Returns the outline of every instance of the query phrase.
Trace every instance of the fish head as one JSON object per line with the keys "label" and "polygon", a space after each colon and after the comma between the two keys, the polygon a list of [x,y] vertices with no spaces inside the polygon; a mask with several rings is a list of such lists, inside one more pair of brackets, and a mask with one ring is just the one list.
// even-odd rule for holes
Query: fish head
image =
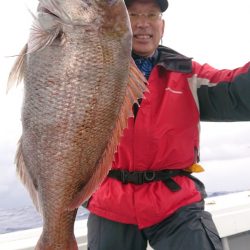
{"label": "fish head", "polygon": [[[120,44],[126,54],[131,52],[132,48],[132,31],[129,16],[125,5],[124,0],[39,0],[39,4],[37,10],[38,14],[32,27],[28,44],[28,54],[40,50],[41,50],[50,45],[54,42],[58,45],[63,46],[67,40],[66,38],[69,33],[75,32],[75,34],[90,35],[97,35],[100,40],[110,41],[114,41],[118,44]],[[105,37],[107,39],[101,39]]]}
{"label": "fish head", "polygon": [[39,0],[42,6],[48,9],[47,10],[60,19],[62,23],[73,25],[84,26],[86,31],[97,31],[100,36],[108,36],[112,39],[116,39],[125,45],[123,47],[130,51],[132,47],[132,33],[130,21],[127,9],[124,0]]}

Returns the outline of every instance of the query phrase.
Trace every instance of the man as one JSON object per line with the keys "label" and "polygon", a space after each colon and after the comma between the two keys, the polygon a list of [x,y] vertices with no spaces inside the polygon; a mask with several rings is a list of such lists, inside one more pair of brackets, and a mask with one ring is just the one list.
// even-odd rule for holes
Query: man
{"label": "man", "polygon": [[141,102],[140,108],[133,106],[135,117],[130,119],[114,158],[112,169],[100,188],[95,192],[89,202],[88,237],[89,250],[145,250],[148,242],[154,250],[221,250],[222,246],[216,229],[210,214],[204,211],[204,199],[206,195],[203,184],[191,175],[192,172],[202,171],[201,167],[197,163],[199,159],[199,121],[237,121],[250,120],[250,63],[240,68],[233,70],[217,70],[206,64],[201,65],[167,47],[159,46],[164,30],[164,21],[161,15],[168,7],[168,0],[127,0],[126,3],[130,17],[133,34],[133,57],[138,67],[148,79],[149,92]]}

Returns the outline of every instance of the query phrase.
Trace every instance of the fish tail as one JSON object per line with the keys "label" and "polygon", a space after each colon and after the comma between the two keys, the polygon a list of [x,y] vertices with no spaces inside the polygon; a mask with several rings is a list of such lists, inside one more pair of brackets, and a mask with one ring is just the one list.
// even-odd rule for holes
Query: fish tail
{"label": "fish tail", "polygon": [[[71,239],[70,239],[66,242],[62,242],[62,241],[58,244],[57,245],[52,243],[47,242],[42,236],[43,236],[42,234],[36,245],[35,250],[57,250],[61,249],[74,250],[78,250],[78,247],[77,242],[74,236],[73,234]],[[60,244],[61,242],[61,246]]]}
{"label": "fish tail", "polygon": [[143,98],[144,94],[147,90],[146,83],[147,81],[137,67],[132,58],[131,59],[129,69],[129,73],[128,86],[127,90],[119,115],[112,133],[112,135],[107,147],[100,161],[96,170],[90,179],[80,192],[76,196],[70,205],[69,204],[68,210],[73,210],[78,207],[84,202],[90,198],[90,197],[99,185],[105,178],[110,170],[113,159],[115,153],[123,131],[127,126],[128,118],[133,116],[132,107],[134,103],[136,103],[139,98]]}
{"label": "fish tail", "polygon": [[15,85],[17,86],[23,79],[24,78],[25,64],[25,59],[27,52],[28,47],[27,44],[26,44],[21,51],[14,64],[9,75],[7,84],[7,88],[6,92],[8,93],[9,89]]}
{"label": "fish tail", "polygon": [[21,146],[22,142],[22,138],[20,138],[18,145],[17,151],[15,159],[16,167],[16,171],[21,181],[27,189],[34,204],[38,212],[41,212],[41,208],[39,204],[38,193],[36,189],[35,184],[36,183],[35,179],[31,177],[25,164],[23,157]]}

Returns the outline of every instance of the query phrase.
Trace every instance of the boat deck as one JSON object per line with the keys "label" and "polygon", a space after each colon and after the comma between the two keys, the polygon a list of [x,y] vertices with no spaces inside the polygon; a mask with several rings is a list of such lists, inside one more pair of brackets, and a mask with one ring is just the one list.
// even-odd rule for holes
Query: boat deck
{"label": "boat deck", "polygon": [[[246,191],[244,192],[234,193],[215,197],[207,198],[206,201],[206,210],[212,213],[213,218],[216,225],[223,244],[224,250],[250,250],[250,191]],[[27,230],[3,234],[0,235],[0,250],[33,250],[43,228],[36,228]],[[77,220],[75,223],[75,234],[79,246],[79,250],[87,250],[87,225],[86,227],[87,219],[83,220]],[[148,250],[152,249],[148,247]]]}

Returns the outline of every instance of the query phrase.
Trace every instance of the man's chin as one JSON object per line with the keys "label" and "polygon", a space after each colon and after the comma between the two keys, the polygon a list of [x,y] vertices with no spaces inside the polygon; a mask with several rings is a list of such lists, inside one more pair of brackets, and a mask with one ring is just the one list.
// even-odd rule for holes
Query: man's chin
{"label": "man's chin", "polygon": [[154,51],[151,50],[153,49],[149,49],[146,45],[145,47],[141,46],[140,45],[139,49],[136,49],[135,45],[133,48],[134,53],[140,56],[141,56],[145,57],[150,56],[152,55]]}

